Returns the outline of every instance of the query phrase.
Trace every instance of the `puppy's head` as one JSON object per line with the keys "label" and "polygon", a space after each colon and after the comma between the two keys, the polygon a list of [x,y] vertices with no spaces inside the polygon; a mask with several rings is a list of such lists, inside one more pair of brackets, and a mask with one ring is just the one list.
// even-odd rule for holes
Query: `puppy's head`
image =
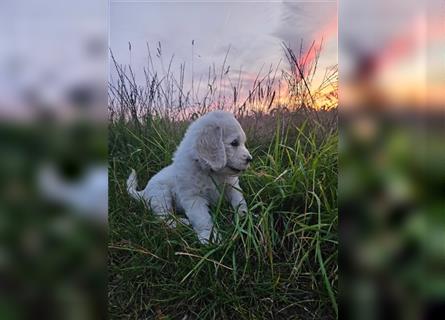
{"label": "puppy's head", "polygon": [[219,111],[214,111],[197,120],[197,129],[196,150],[197,160],[205,167],[209,168],[215,172],[231,175],[236,175],[247,169],[253,157],[250,154],[245,145],[246,139],[246,135],[238,122],[231,113]]}

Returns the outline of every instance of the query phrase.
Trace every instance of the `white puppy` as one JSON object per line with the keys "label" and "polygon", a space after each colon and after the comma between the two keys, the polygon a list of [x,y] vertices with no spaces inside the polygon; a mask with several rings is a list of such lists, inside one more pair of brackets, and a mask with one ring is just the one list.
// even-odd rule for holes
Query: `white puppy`
{"label": "white puppy", "polygon": [[[213,226],[212,218],[209,213],[209,205],[218,202],[221,190],[237,212],[244,215],[247,211],[247,205],[240,188],[238,175],[248,167],[253,158],[245,146],[246,136],[240,125],[231,113],[222,111],[215,111],[209,113],[192,123],[189,127],[173,158],[173,163],[163,169],[151,178],[144,190],[136,192],[137,182],[134,169],[127,180],[127,189],[130,195],[137,199],[143,199],[156,214],[164,218],[172,212],[174,207],[184,212],[202,243],[208,243],[211,237]],[[216,233],[212,236],[215,240]]]}

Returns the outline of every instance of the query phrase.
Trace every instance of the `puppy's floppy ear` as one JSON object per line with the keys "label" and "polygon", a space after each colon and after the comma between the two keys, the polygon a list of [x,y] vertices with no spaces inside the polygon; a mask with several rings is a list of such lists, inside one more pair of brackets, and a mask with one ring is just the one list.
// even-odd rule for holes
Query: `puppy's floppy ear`
{"label": "puppy's floppy ear", "polygon": [[199,134],[196,143],[196,147],[197,151],[198,159],[202,165],[210,167],[213,171],[217,171],[223,168],[226,164],[226,156],[222,136],[223,135],[221,127],[216,125],[210,125],[203,128]]}

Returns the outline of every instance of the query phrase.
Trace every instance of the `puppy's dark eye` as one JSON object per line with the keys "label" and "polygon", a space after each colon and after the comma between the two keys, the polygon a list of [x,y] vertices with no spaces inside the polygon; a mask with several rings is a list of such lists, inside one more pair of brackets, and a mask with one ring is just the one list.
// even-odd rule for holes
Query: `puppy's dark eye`
{"label": "puppy's dark eye", "polygon": [[239,147],[239,143],[238,140],[234,140],[231,142],[231,146],[237,147],[238,145]]}

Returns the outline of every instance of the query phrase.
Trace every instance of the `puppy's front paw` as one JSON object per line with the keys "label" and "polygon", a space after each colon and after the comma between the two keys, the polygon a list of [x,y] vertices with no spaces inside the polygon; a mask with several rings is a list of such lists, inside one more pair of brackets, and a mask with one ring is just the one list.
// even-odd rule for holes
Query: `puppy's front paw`
{"label": "puppy's front paw", "polygon": [[207,244],[209,243],[211,231],[209,230],[202,230],[197,233],[199,241],[203,244]]}
{"label": "puppy's front paw", "polygon": [[214,229],[210,230],[204,230],[199,232],[198,234],[198,238],[201,243],[204,244],[214,243],[217,244],[221,242],[221,238],[218,232]]}
{"label": "puppy's front paw", "polygon": [[248,210],[247,205],[240,205],[237,211],[240,216],[243,217],[247,214]]}

